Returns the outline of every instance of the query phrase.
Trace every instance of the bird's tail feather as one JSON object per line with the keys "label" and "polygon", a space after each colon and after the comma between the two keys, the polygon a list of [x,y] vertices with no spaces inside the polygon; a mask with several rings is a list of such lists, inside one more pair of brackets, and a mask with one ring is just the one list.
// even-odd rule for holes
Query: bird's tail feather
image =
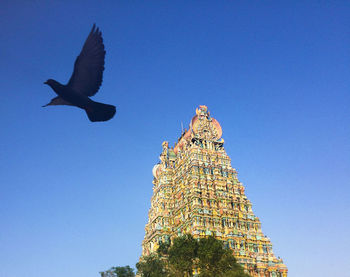
{"label": "bird's tail feather", "polygon": [[106,121],[110,119],[115,115],[116,111],[116,107],[112,105],[100,103],[98,102],[92,101],[92,102],[85,110],[90,121],[94,122],[99,121]]}

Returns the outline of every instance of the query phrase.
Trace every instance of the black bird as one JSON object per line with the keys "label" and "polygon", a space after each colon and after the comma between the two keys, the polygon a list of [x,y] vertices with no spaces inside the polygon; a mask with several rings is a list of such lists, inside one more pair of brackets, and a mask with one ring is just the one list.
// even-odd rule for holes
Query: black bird
{"label": "black bird", "polygon": [[58,96],[52,99],[49,104],[42,106],[45,107],[51,105],[66,105],[75,106],[85,110],[89,119],[93,122],[100,121],[106,121],[112,118],[116,112],[116,106],[95,102],[88,97],[96,94],[102,84],[102,80],[104,68],[105,51],[101,32],[94,24],[91,31],[86,40],[80,54],[76,59],[73,73],[69,81],[65,86],[52,79],[47,80],[47,81],[43,83],[49,85],[55,92]]}

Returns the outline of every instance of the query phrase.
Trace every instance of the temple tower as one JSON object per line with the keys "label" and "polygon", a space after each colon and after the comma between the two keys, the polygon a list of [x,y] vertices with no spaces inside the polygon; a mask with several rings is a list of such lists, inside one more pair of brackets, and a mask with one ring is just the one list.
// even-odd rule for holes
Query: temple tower
{"label": "temple tower", "polygon": [[218,121],[211,117],[206,106],[199,106],[190,123],[189,130],[183,133],[173,148],[169,148],[168,142],[163,142],[160,161],[153,169],[153,193],[147,223],[145,229],[145,235],[142,245],[142,255],[148,255],[157,250],[159,243],[167,241],[173,237],[188,233],[197,238],[213,235],[224,242],[232,251],[238,262],[243,265],[248,273],[252,276],[279,276],[286,277],[288,271],[282,260],[274,255],[270,239],[262,233],[260,219],[252,212],[252,205],[245,195],[244,188],[237,178],[237,172],[231,165],[231,160],[225,152],[221,126]]}

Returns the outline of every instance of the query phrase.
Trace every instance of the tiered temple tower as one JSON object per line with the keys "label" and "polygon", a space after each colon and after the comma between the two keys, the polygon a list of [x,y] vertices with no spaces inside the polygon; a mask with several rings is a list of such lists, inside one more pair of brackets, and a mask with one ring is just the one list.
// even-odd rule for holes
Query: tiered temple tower
{"label": "tiered temple tower", "polygon": [[153,193],[148,220],[145,229],[146,233],[142,245],[143,250],[142,255],[148,255],[157,250],[159,243],[180,235],[188,233],[197,238],[213,235],[231,249],[238,262],[243,265],[248,273],[252,276],[279,276],[286,277],[288,271],[282,260],[273,255],[271,240],[262,233],[260,219],[252,212],[252,205],[245,195],[243,184],[238,181],[236,169],[232,168],[230,159],[224,150],[221,125],[211,116],[206,106],[199,106],[190,123],[190,128],[182,134],[174,148],[169,148],[168,142],[163,142],[160,161],[153,169]]}

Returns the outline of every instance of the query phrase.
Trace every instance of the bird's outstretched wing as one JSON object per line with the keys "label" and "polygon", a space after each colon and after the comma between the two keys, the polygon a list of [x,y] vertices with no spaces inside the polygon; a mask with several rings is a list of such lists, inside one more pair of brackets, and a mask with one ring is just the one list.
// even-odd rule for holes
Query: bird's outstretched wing
{"label": "bird's outstretched wing", "polygon": [[94,24],[91,31],[84,44],[82,50],[80,54],[77,58],[74,65],[74,70],[72,75],[67,85],[69,87],[75,91],[84,95],[88,96],[92,96],[97,93],[102,83],[103,73],[104,69],[105,51],[101,32]]}
{"label": "bird's outstretched wing", "polygon": [[49,106],[52,105],[65,105],[74,106],[74,105],[58,96],[58,97],[53,98],[50,102],[50,103],[47,104],[42,106],[43,107]]}

